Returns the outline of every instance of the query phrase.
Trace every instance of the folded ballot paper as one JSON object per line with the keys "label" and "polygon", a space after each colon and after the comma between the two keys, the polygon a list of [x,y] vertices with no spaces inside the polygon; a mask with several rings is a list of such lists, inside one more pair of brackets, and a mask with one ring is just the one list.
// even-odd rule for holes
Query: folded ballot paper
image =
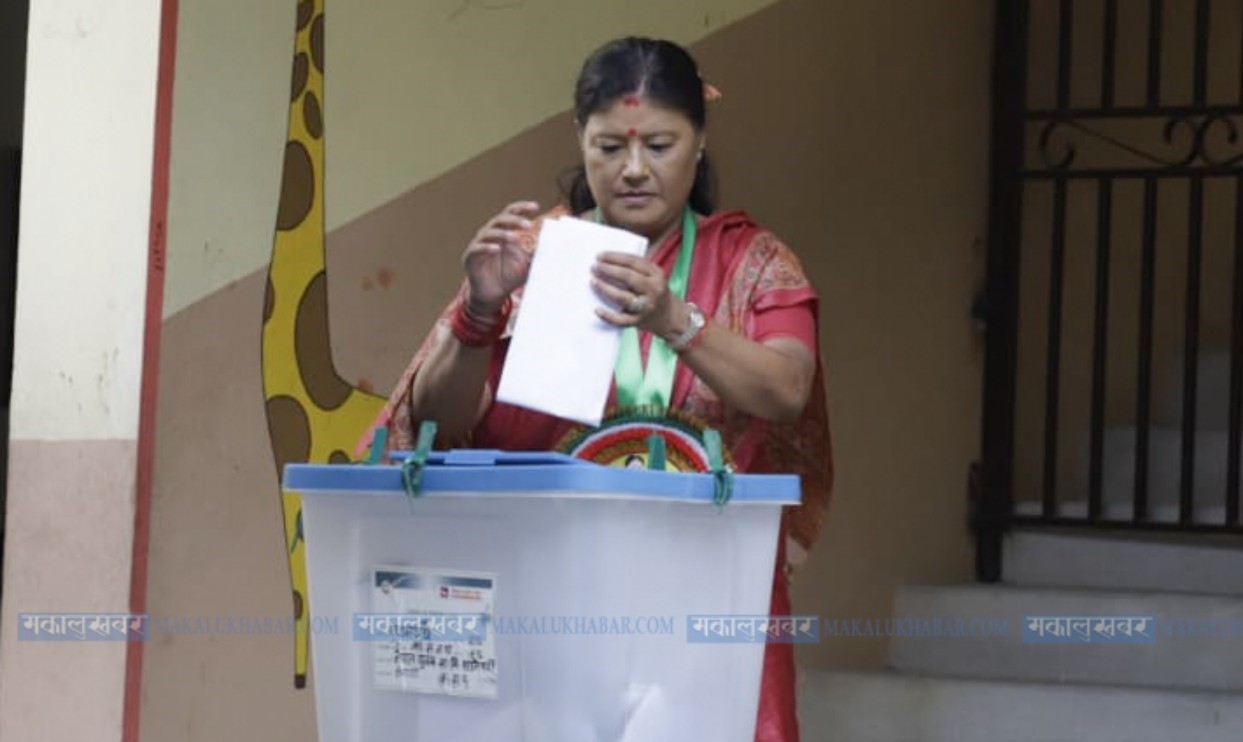
{"label": "folded ballot paper", "polygon": [[543,222],[497,393],[497,400],[592,426],[600,425],[619,350],[620,331],[597,317],[594,310],[605,305],[591,286],[591,269],[599,253],[612,251],[642,256],[647,248],[647,239],[630,232],[567,216]]}

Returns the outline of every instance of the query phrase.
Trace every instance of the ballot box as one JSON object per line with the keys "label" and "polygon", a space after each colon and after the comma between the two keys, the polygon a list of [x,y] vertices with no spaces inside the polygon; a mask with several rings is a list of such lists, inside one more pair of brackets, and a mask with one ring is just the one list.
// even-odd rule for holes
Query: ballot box
{"label": "ballot box", "polygon": [[733,475],[728,501],[721,504],[721,477],[601,466],[557,454],[529,454],[471,450],[435,453],[419,468],[415,490],[399,465],[288,465],[283,488],[302,495],[312,633],[312,673],[321,742],[680,742],[695,740],[752,742],[765,642],[772,587],[781,507],[799,502],[799,480],[793,475]]}

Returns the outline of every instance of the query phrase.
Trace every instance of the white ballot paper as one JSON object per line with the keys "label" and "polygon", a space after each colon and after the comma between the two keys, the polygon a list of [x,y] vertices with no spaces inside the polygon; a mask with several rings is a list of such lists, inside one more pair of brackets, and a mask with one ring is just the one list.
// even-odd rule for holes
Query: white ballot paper
{"label": "white ballot paper", "polygon": [[601,421],[619,350],[620,330],[595,316],[595,308],[606,305],[591,288],[592,268],[599,253],[609,251],[644,255],[648,240],[634,233],[571,217],[565,217],[543,222],[497,393],[497,400],[596,427]]}

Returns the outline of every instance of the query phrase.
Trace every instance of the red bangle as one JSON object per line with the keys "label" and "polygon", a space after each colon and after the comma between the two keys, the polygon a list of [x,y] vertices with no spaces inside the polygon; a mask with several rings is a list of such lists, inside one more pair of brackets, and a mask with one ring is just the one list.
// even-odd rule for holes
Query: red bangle
{"label": "red bangle", "polygon": [[464,297],[459,300],[458,307],[452,318],[451,331],[461,344],[468,347],[485,347],[495,344],[506,329],[513,303],[508,296],[503,303],[498,314],[491,318],[480,318],[470,312]]}

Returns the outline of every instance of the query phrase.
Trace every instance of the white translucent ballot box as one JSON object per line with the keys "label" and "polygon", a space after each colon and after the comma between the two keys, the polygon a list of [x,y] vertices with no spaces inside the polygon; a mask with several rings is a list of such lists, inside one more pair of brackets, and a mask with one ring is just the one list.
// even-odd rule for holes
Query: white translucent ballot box
{"label": "white translucent ballot box", "polygon": [[432,454],[421,474],[418,497],[410,497],[399,465],[289,465],[283,487],[302,495],[312,627],[312,660],[320,742],[664,742],[753,740],[781,507],[799,502],[799,479],[792,475],[734,475],[730,502],[716,505],[714,476],[599,466],[560,455],[455,451]]}

